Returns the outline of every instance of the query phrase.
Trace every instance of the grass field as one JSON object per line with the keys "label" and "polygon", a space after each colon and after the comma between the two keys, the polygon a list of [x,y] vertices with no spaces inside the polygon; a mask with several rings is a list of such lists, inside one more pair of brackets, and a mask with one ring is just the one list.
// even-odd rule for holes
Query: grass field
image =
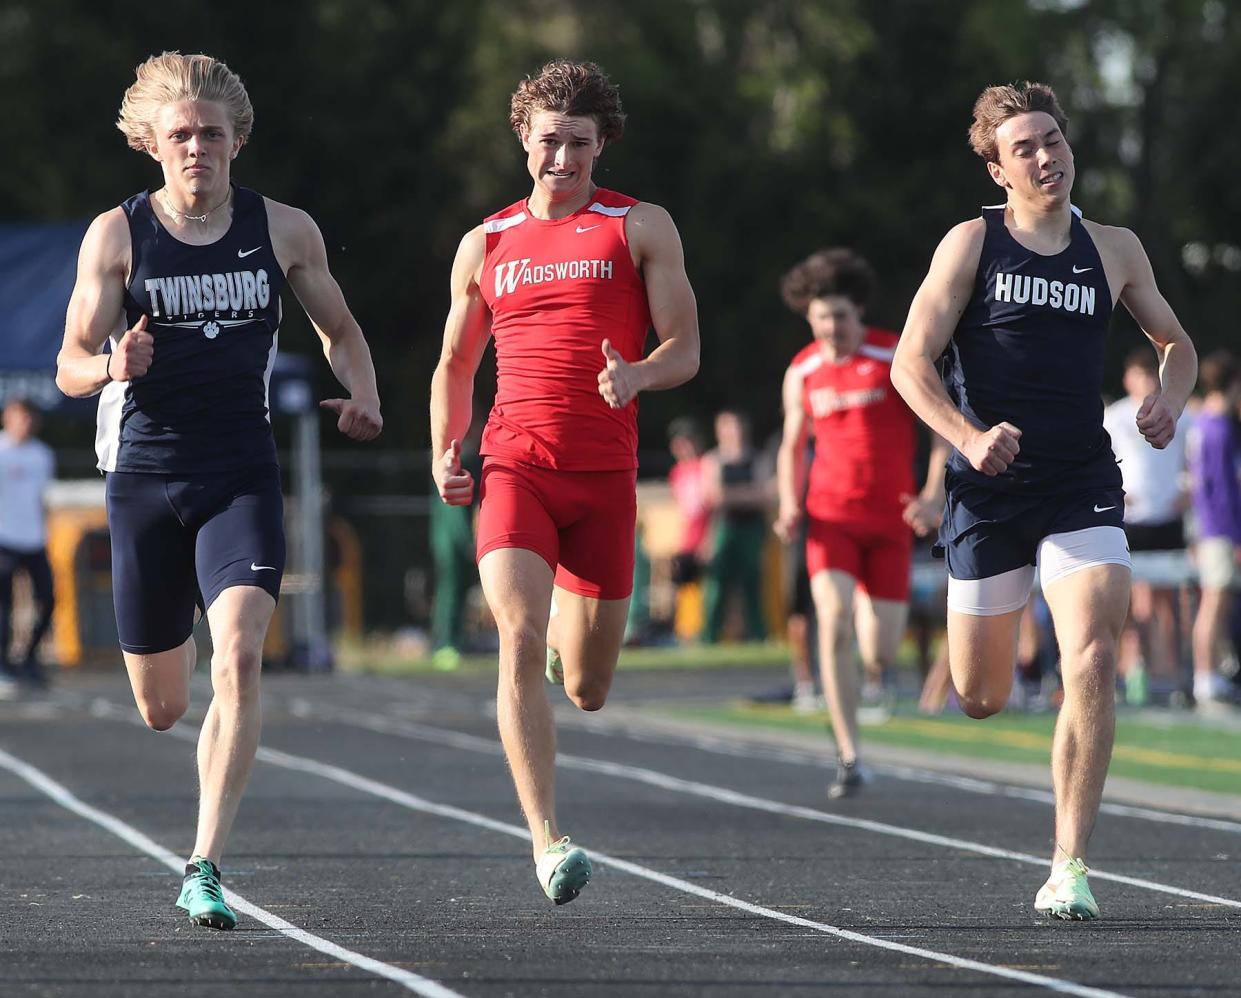
{"label": "grass field", "polygon": [[[737,643],[712,646],[660,646],[625,648],[622,652],[619,668],[651,670],[668,669],[703,669],[769,666],[787,668],[789,651],[784,646],[772,643]],[[346,670],[389,675],[416,674],[437,671],[438,667],[433,657],[375,643],[347,647],[340,650],[339,663]],[[462,655],[454,671],[479,672],[494,671],[496,667],[496,653],[478,655]]]}
{"label": "grass field", "polygon": [[[1241,795],[1241,726],[1214,724],[1181,712],[1137,714],[1121,710],[1118,717],[1116,746],[1110,771],[1115,775],[1150,782]],[[974,756],[1000,761],[1047,764],[1056,714],[1004,713],[980,722],[955,713],[931,718],[917,714],[911,704],[902,704],[888,721],[864,728],[863,739],[933,753]],[[626,648],[621,656],[620,670],[726,669],[771,666],[774,685],[786,679],[788,652],[781,644],[753,643],[712,646]],[[785,705],[761,705],[738,701],[713,705],[673,706],[659,712],[665,715],[740,726],[794,732],[823,733],[825,717],[796,715]],[[428,674],[438,670],[434,658],[389,646],[370,644],[341,651],[342,668],[392,676]],[[495,653],[460,657],[453,672],[485,673],[496,670]]]}
{"label": "grass field", "polygon": [[[1168,715],[1168,720],[1151,720],[1149,714],[1135,715],[1120,711],[1111,774],[1144,781],[1241,795],[1241,731],[1197,721],[1190,716]],[[1055,714],[1001,714],[980,722],[958,714],[928,717],[898,712],[887,721],[863,728],[862,739],[889,745],[1011,762],[1048,763]],[[737,702],[720,706],[679,708],[662,713],[683,718],[786,731],[824,732],[824,718],[794,714],[788,707]]]}

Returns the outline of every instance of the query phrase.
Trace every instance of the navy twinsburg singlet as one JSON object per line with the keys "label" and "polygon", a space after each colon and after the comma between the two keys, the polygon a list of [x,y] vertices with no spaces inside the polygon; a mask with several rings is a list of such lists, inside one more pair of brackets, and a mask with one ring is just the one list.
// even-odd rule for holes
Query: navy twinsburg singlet
{"label": "navy twinsburg singlet", "polygon": [[1104,344],[1113,305],[1102,260],[1076,209],[1072,213],[1070,243],[1062,252],[1045,257],[1019,244],[1005,226],[1005,205],[983,208],[986,230],[973,293],[948,346],[944,379],[951,398],[974,426],[989,428],[1004,420],[1022,430],[1017,458],[1006,472],[992,478],[972,469],[965,457],[955,450],[949,462],[949,482],[1029,495],[1051,495],[1101,488],[1120,488],[1121,477],[1102,420]]}
{"label": "navy twinsburg singlet", "polygon": [[122,204],[129,223],[132,247],[131,275],[124,296],[126,328],[132,328],[142,315],[148,316],[147,330],[154,338],[153,360],[147,374],[130,382],[107,384],[99,402],[96,445],[101,470],[179,475],[207,474],[277,461],[268,412],[268,384],[276,351],[281,309],[279,294],[285,280],[272,245],[264,199],[249,189],[233,186],[233,218],[227,233],[211,245],[194,246],[174,238],[157,219],[147,191],[136,195]]}

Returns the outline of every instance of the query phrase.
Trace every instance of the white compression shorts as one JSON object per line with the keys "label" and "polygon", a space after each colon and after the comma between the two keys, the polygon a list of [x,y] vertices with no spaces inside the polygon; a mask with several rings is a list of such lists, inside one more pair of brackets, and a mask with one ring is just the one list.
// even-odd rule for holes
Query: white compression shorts
{"label": "white compression shorts", "polygon": [[[1055,581],[1086,568],[1107,564],[1115,564],[1131,567],[1131,560],[1124,530],[1114,526],[1098,526],[1079,530],[1049,535],[1041,540],[1037,549],[1037,568],[1040,584],[1044,590]],[[975,616],[995,616],[1022,609],[1028,600],[1035,576],[1036,565],[1029,565],[983,579],[961,580],[949,577],[947,603],[949,610]]]}

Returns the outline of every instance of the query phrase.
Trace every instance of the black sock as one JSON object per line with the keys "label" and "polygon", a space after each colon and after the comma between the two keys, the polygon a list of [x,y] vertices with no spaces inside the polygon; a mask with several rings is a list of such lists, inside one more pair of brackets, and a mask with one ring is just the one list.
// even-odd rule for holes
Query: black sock
{"label": "black sock", "polygon": [[203,862],[207,863],[216,879],[220,879],[220,871],[218,867],[209,860],[203,859],[196,862],[187,863],[185,870],[186,877],[197,875],[201,872],[198,864]]}

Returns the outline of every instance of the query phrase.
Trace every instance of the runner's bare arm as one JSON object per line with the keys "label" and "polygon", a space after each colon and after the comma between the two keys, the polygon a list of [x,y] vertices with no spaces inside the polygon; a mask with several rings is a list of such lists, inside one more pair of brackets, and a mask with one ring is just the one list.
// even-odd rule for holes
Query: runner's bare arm
{"label": "runner's bare arm", "polygon": [[952,447],[944,438],[932,432],[932,436],[927,473],[921,495],[924,500],[942,505],[944,500],[944,482],[947,463],[951,455]]}
{"label": "runner's bare arm", "polygon": [[1160,393],[1144,400],[1137,415],[1138,426],[1147,441],[1157,448],[1165,448],[1174,436],[1176,422],[1180,417],[1197,380],[1197,355],[1193,343],[1157,286],[1147,254],[1135,234],[1123,227],[1108,230],[1113,250],[1122,264],[1125,281],[1119,298],[1154,346],[1160,358]]}
{"label": "runner's bare arm", "polygon": [[123,210],[118,207],[98,216],[87,230],[79,252],[76,282],[69,301],[63,343],[57,359],[56,383],[62,392],[72,397],[86,397],[96,394],[113,379],[123,380],[120,359],[100,352],[109,335],[123,329],[123,300],[130,243],[128,225]]}
{"label": "runner's bare arm", "polygon": [[891,374],[893,385],[920,419],[969,459],[973,468],[993,476],[1005,470],[1018,452],[1019,429],[1004,422],[990,428],[974,427],[953,404],[934,365],[950,341],[973,291],[986,226],[980,218],[961,223],[949,231],[937,248],[927,275],[914,299],[894,357]]}
{"label": "runner's bare arm", "polygon": [[931,445],[925,482],[918,496],[902,496],[903,508],[902,515],[904,522],[912,528],[918,536],[926,536],[937,529],[942,518],[945,501],[945,480],[946,464],[951,454],[952,447],[939,435],[931,431]]}
{"label": "runner's bare arm", "polygon": [[[621,364],[614,393],[619,406],[626,404],[640,391],[672,388],[689,380],[698,371],[700,343],[696,300],[685,270],[683,250],[678,231],[668,212],[655,204],[641,203],[632,208],[626,218],[626,231],[644,282],[653,327],[660,343],[647,357],[632,364]],[[616,371],[609,358],[609,365],[600,375],[600,393],[613,404],[603,383],[610,370]]]}
{"label": "runner's bare arm", "polygon": [[486,237],[482,226],[477,226],[462,239],[453,264],[450,287],[451,303],[446,323],[441,354],[431,385],[430,418],[433,474],[442,499],[451,504],[469,503],[472,492],[472,481],[459,467],[459,441],[467,434],[472,416],[473,381],[490,337],[491,313],[482,295],[479,283],[486,246]]}
{"label": "runner's bare arm", "polygon": [[809,427],[803,407],[803,385],[801,376],[791,368],[786,372],[782,389],[784,417],[782,437],[777,456],[777,480],[779,507],[774,529],[777,535],[787,543],[793,538],[797,522],[802,516],[802,497],[805,491],[806,462]]}
{"label": "runner's bare arm", "polygon": [[321,340],[324,353],[337,379],[350,393],[350,399],[327,399],[320,404],[338,414],[338,429],[351,438],[360,441],[374,439],[383,428],[375,372],[369,348],[359,325],[350,311],[340,288],[330,271],[322,234],[308,213],[265,198],[273,247],[288,281]]}

